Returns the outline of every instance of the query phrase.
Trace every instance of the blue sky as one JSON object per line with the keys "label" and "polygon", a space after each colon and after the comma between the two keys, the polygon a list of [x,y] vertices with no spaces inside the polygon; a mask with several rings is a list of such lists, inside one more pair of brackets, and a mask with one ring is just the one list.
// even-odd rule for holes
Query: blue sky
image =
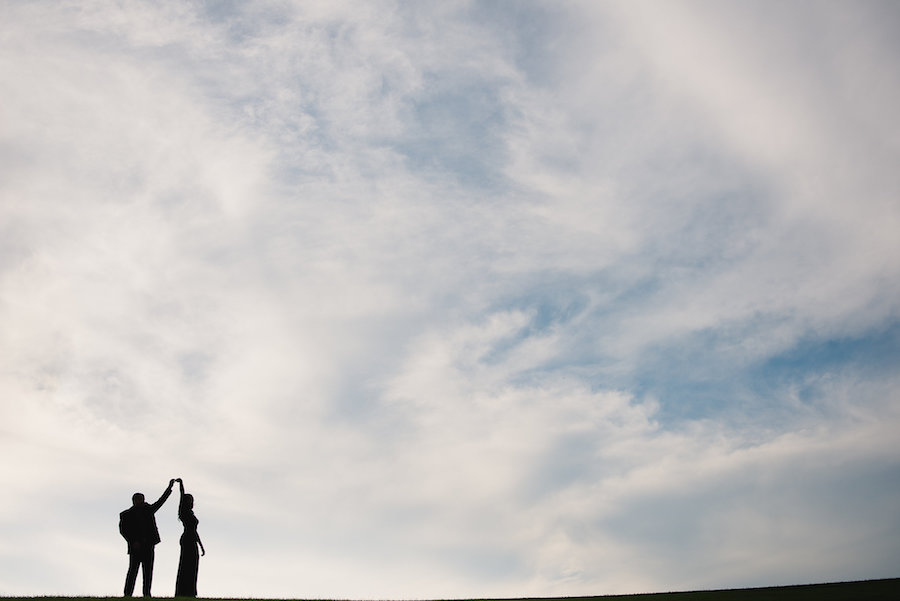
{"label": "blue sky", "polygon": [[[127,559],[115,522],[136,490],[154,498],[176,476],[193,492],[206,550],[198,579],[201,596],[383,599],[588,595],[896,577],[900,552],[900,369],[900,116],[900,10],[892,2],[3,2],[0,6],[0,428],[4,493],[0,506],[0,595],[120,595]],[[180,528],[174,501],[161,509],[154,595],[173,594]]]}

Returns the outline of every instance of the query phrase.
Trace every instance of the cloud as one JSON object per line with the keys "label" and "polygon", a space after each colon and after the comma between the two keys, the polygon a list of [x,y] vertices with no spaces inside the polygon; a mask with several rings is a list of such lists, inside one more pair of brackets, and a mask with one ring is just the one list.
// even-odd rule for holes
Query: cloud
{"label": "cloud", "polygon": [[[624,3],[555,5],[270,3],[224,5],[61,2],[6,7],[0,45],[0,229],[0,436],[8,494],[0,504],[0,592],[7,594],[117,594],[125,559],[114,518],[137,489],[152,497],[179,475],[195,495],[206,550],[199,580],[203,596],[400,598],[595,594],[893,576],[896,559],[896,280],[896,145],[891,137],[897,93],[893,9],[885,5],[757,8],[688,2],[648,9]],[[174,577],[179,527],[171,501],[161,511],[155,594],[164,594]]]}

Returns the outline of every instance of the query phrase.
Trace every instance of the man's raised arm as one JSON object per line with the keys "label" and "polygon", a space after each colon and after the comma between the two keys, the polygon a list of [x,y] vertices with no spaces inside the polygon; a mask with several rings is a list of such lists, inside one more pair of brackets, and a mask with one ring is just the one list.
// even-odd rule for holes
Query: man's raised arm
{"label": "man's raised arm", "polygon": [[171,479],[169,483],[167,488],[159,499],[154,503],[150,506],[153,512],[155,512],[163,505],[170,495],[171,495],[175,480]]}

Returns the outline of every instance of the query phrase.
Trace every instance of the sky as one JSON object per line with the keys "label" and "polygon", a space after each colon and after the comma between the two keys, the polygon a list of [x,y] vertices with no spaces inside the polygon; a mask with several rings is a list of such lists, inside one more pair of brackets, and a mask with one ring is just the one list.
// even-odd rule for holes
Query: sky
{"label": "sky", "polygon": [[[900,576],[900,40],[900,5],[894,2],[566,1],[4,1],[0,2],[0,535],[0,595],[120,595],[128,562],[117,519],[137,490],[153,502],[177,476],[193,495],[206,555],[200,563],[199,594],[206,597],[402,599],[585,595],[797,584]],[[179,551],[176,493],[159,511],[154,595],[172,596]]]}

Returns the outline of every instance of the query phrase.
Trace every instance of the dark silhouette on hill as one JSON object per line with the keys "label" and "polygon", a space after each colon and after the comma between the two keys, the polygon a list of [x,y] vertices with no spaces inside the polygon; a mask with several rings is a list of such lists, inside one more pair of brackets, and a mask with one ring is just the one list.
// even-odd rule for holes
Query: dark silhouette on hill
{"label": "dark silhouette on hill", "polygon": [[171,493],[174,482],[173,478],[161,497],[153,504],[146,503],[143,493],[137,492],[132,497],[132,507],[120,513],[119,530],[127,542],[127,550],[129,557],[129,565],[125,581],[124,594],[127,598],[132,596],[139,566],[142,570],[143,582],[143,596],[147,597],[151,596],[151,592],[155,547],[160,541],[155,515],[156,511],[165,503]]}
{"label": "dark silhouette on hill", "polygon": [[186,494],[182,478],[177,478],[180,489],[180,499],[178,515],[184,526],[184,531],[180,539],[181,550],[177,574],[175,592],[175,597],[197,597],[197,583],[200,554],[205,555],[205,550],[197,530],[199,521],[193,511],[194,499],[191,494]]}

